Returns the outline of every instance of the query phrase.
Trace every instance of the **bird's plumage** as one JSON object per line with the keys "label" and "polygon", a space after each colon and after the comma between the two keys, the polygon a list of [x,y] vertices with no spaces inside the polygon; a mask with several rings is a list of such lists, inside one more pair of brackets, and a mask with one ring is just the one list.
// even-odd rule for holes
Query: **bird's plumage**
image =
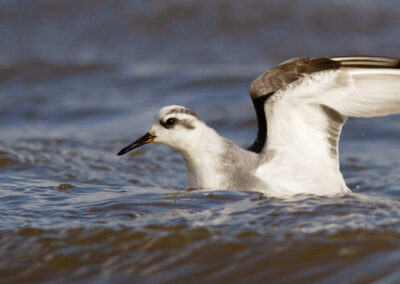
{"label": "bird's plumage", "polygon": [[[287,61],[256,78],[250,86],[250,93],[256,112],[259,129],[256,140],[248,150],[239,148],[207,126],[191,111],[183,107],[173,106],[162,109],[157,117],[160,122],[173,115],[177,122],[176,131],[154,138],[154,142],[163,143],[180,151],[184,157],[188,168],[188,186],[212,189],[233,189],[256,190],[275,196],[281,196],[304,193],[321,194],[332,194],[349,192],[339,168],[338,142],[343,124],[349,116],[362,117],[381,116],[400,112],[400,61],[396,59],[377,57],[353,57],[313,58],[298,58]],[[155,137],[159,136],[156,132],[166,133],[157,121],[150,132]],[[166,135],[189,138],[182,139],[162,138]],[[179,123],[194,126],[191,128],[179,128]]]}
{"label": "bird's plumage", "polygon": [[[291,88],[307,81],[307,79],[318,74],[322,75],[330,72],[337,74],[343,74],[351,69],[354,71],[358,70],[369,71],[382,72],[386,72],[394,68],[397,77],[400,69],[400,61],[392,58],[378,57],[355,57],[310,58],[297,58],[286,61],[264,73],[254,80],[250,87],[250,93],[256,112],[258,123],[258,133],[255,141],[249,150],[256,152],[260,152],[265,143],[267,134],[266,130],[267,126],[265,119],[265,103],[271,96],[276,94],[278,91],[282,94],[287,88]],[[323,81],[325,79],[323,75],[318,78]],[[340,78],[345,79],[345,76],[338,76],[338,81]],[[341,86],[338,83],[337,87]]]}

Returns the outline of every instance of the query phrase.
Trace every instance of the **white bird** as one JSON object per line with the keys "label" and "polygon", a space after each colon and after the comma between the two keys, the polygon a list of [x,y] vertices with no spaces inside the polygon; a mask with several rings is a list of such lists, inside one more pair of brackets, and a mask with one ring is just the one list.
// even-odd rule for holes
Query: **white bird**
{"label": "white bird", "polygon": [[117,155],[122,155],[135,148],[150,142],[160,143],[171,147],[179,151],[185,160],[187,171],[186,181],[189,188],[207,189],[248,190],[258,191],[270,196],[282,197],[297,194],[308,194],[327,195],[351,192],[345,183],[339,167],[338,142],[342,127],[348,117],[365,117],[382,116],[400,112],[400,61],[396,59],[377,57],[334,57],[330,58],[297,58],[289,60],[263,74],[254,80],[250,87],[250,94],[256,111],[258,123],[258,132],[256,140],[247,150],[240,148],[208,126],[192,111],[182,106],[167,106],[160,110],[153,125],[148,133],[120,151]]}

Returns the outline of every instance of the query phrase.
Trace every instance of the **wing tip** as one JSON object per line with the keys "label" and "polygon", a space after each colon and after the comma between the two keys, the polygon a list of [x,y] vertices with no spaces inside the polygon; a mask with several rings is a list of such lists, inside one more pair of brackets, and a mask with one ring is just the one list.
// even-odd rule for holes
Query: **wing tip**
{"label": "wing tip", "polygon": [[343,67],[376,68],[400,68],[400,60],[396,58],[390,57],[367,56],[341,56],[339,57],[330,57],[330,59],[335,61],[340,62],[342,68]]}

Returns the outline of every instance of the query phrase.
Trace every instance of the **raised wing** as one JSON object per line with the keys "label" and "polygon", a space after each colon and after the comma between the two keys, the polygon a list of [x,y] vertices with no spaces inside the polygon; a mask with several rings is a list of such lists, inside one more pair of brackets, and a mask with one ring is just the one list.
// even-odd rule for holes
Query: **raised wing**
{"label": "raised wing", "polygon": [[[333,57],[331,58],[296,58],[287,61],[261,75],[253,81],[250,87],[250,93],[256,112],[258,124],[258,130],[257,137],[253,144],[247,149],[249,150],[258,153],[262,150],[265,144],[267,133],[267,126],[264,107],[267,100],[278,91],[283,91],[295,81],[297,85],[301,79],[305,79],[311,75],[319,72],[333,70],[347,70],[351,68],[365,72],[371,69],[400,69],[400,61],[396,59],[380,57]],[[374,80],[382,81],[382,76],[378,77]],[[387,76],[385,80],[391,80]],[[381,73],[386,71],[377,71]],[[374,86],[380,86],[376,84]]]}
{"label": "raised wing", "polygon": [[[341,186],[343,193],[347,190],[339,170],[338,151],[338,142],[342,126],[348,116],[367,117],[386,115],[394,113],[400,113],[400,62],[396,59],[372,57],[334,57],[332,58],[303,58],[291,60],[284,63],[257,78],[251,85],[250,93],[254,102],[264,101],[262,110],[255,104],[259,122],[263,116],[264,121],[258,134],[265,133],[264,137],[259,136],[251,148],[256,152],[261,152],[264,158],[257,171],[259,175],[276,184],[282,184],[282,180],[273,182],[274,178],[278,177],[286,182],[286,187],[291,189],[295,192],[307,192],[309,187],[309,192],[325,194],[336,191],[329,188]],[[316,184],[320,189],[310,188]]]}
{"label": "raised wing", "polygon": [[279,90],[283,89],[290,84],[300,79],[309,74],[324,70],[336,69],[340,67],[340,63],[326,58],[295,58],[282,63],[279,66],[275,67],[261,75],[253,81],[250,87],[250,93],[256,112],[258,124],[258,130],[257,137],[253,144],[247,149],[249,150],[258,153],[262,150],[265,144],[267,133],[267,127],[264,106],[266,101]]}

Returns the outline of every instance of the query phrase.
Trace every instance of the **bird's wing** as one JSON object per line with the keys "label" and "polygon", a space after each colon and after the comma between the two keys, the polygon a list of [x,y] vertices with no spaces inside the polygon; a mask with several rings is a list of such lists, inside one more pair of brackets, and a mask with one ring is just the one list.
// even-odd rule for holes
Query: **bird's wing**
{"label": "bird's wing", "polygon": [[[265,144],[267,133],[267,125],[265,113],[265,103],[271,96],[277,96],[277,91],[281,92],[290,89],[294,89],[295,93],[298,88],[294,88],[293,83],[298,87],[313,75],[319,73],[329,75],[329,72],[323,71],[342,71],[337,73],[333,72],[339,77],[339,73],[343,73],[351,68],[354,73],[358,70],[364,72],[364,78],[380,81],[376,85],[375,81],[370,84],[380,89],[382,85],[388,80],[397,79],[388,77],[382,80],[385,75],[386,70],[390,73],[389,69],[397,69],[394,74],[398,74],[400,66],[400,61],[396,59],[381,57],[333,57],[331,58],[297,58],[289,60],[266,72],[253,81],[250,87],[250,93],[256,112],[258,124],[258,132],[257,137],[253,144],[247,149],[259,153],[263,148]],[[371,78],[367,78],[367,73],[377,71],[376,77],[371,73]],[[377,98],[382,95],[382,90],[376,93]],[[322,90],[318,91],[318,87],[315,91],[320,94]],[[339,100],[343,99],[339,96],[335,97]],[[285,95],[289,101],[292,98]],[[361,73],[357,77],[361,80]],[[342,103],[349,104],[346,100]],[[363,96],[357,96],[363,100]],[[323,75],[320,80],[324,80]],[[385,86],[390,89],[390,85]],[[292,97],[295,99],[296,95]],[[356,100],[358,98],[353,96]]]}
{"label": "bird's wing", "polygon": [[282,63],[261,75],[253,81],[250,87],[250,95],[254,105],[256,112],[258,124],[258,130],[257,137],[253,144],[247,149],[249,150],[258,153],[262,150],[265,144],[267,132],[267,124],[265,114],[265,103],[270,97],[275,95],[280,90],[282,90],[292,83],[301,79],[309,75],[320,71],[336,69],[340,67],[340,63],[326,58],[295,58]]}
{"label": "bird's wing", "polygon": [[[284,163],[299,163],[305,171],[334,171],[335,176],[339,172],[338,151],[338,142],[342,126],[348,116],[365,117],[380,116],[400,112],[400,61],[395,59],[376,57],[335,57],[331,58],[298,58],[285,62],[262,75],[253,82],[250,88],[250,93],[256,108],[259,124],[259,136],[250,149],[256,152],[262,152],[264,159],[260,166],[260,170],[264,175],[266,171],[273,171],[272,166],[276,169],[287,168],[287,176],[302,178],[308,178],[296,167]],[[279,166],[265,162],[275,155],[284,157],[275,159]]]}

